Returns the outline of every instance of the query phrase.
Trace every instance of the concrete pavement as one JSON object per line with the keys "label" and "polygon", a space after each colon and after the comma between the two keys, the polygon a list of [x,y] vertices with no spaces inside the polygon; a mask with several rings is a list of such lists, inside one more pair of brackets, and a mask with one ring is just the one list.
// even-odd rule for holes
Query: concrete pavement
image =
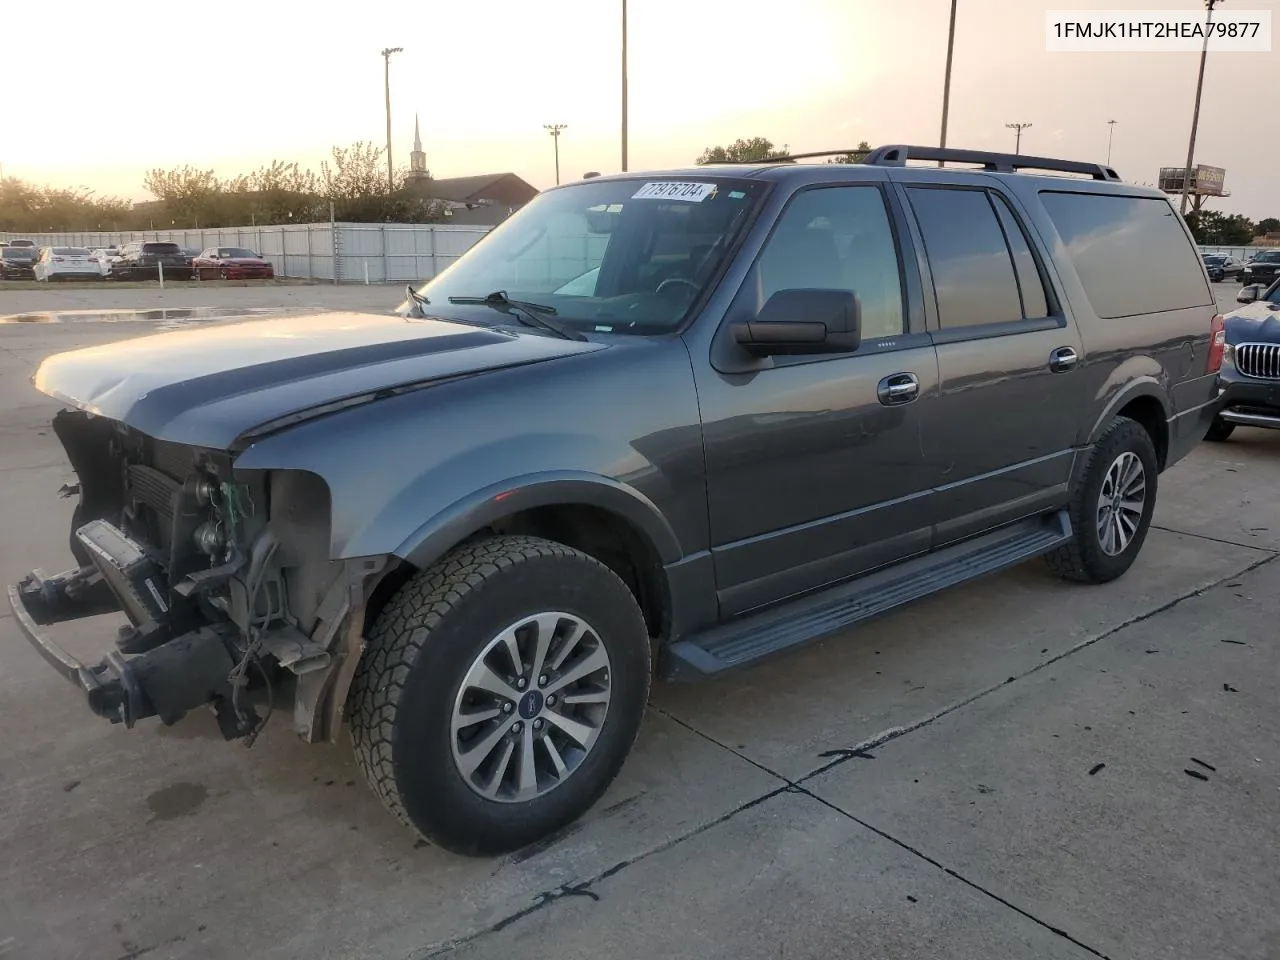
{"label": "concrete pavement", "polygon": [[[1280,957],[1280,875],[1273,858],[1280,827],[1280,671],[1273,637],[1280,610],[1279,434],[1239,429],[1228,444],[1206,444],[1162,478],[1156,526],[1130,575],[1102,588],[1061,584],[1035,563],[951,592],[779,661],[705,686],[657,685],[638,747],[609,793],[584,820],[540,847],[495,860],[457,859],[425,845],[393,821],[364,787],[347,747],[307,747],[273,724],[252,750],[223,743],[203,713],[169,729],[149,721],[130,732],[98,721],[23,641],[7,616],[0,623],[0,958],[357,957],[667,957],[1252,958]],[[35,565],[56,569],[65,561],[70,504],[54,494],[70,473],[46,424],[54,409],[24,382],[43,354],[147,331],[149,324],[0,324],[1,571],[7,583]],[[60,634],[87,657],[110,643],[111,621],[78,622]]]}

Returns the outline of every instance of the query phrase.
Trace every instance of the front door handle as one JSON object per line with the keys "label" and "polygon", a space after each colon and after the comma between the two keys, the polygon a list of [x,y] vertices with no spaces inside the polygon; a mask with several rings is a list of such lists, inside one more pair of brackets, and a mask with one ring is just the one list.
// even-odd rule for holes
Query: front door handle
{"label": "front door handle", "polygon": [[1049,369],[1055,373],[1065,372],[1074,368],[1078,361],[1078,355],[1072,347],[1062,347],[1053,351],[1050,356]]}
{"label": "front door handle", "polygon": [[919,382],[917,376],[911,373],[899,373],[884,378],[879,382],[877,391],[879,400],[883,405],[897,405],[909,402],[917,398],[919,391]]}

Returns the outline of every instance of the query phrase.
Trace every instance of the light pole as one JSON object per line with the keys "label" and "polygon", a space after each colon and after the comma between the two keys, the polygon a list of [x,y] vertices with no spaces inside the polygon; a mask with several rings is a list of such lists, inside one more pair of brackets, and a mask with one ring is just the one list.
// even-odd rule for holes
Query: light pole
{"label": "light pole", "polygon": [[1016,139],[1015,140],[1015,156],[1020,154],[1020,140],[1023,129],[1030,128],[1033,124],[1028,122],[1026,123],[1009,123],[1005,124],[1006,128],[1015,130]]}
{"label": "light pole", "polygon": [[[949,106],[949,98],[954,44],[957,0],[951,0],[950,21],[945,70],[940,139],[940,148],[946,147]],[[939,160],[939,166],[943,166],[943,161]]]}
{"label": "light pole", "polygon": [[[1189,143],[1181,194],[1180,214],[1185,217],[1188,200],[1202,91],[1209,39],[1209,33],[1207,28],[1202,48]],[[1207,9],[1206,26],[1210,24],[1215,6],[1224,0],[1203,0]]]}
{"label": "light pole", "polygon": [[625,173],[628,169],[628,77],[627,54],[627,0],[622,0],[621,93],[621,170]]}
{"label": "light pole", "polygon": [[558,147],[558,142],[561,131],[568,126],[565,124],[544,124],[544,128],[548,131],[553,139],[555,147],[555,166],[556,184],[560,185],[560,171]]}
{"label": "light pole", "polygon": [[386,140],[387,162],[388,187],[389,195],[394,189],[392,150],[391,106],[389,82],[389,66],[391,54],[403,52],[403,48],[397,47],[387,47],[380,52],[384,58],[384,81],[386,112]]}
{"label": "light pole", "polygon": [[1109,127],[1107,157],[1106,161],[1108,168],[1111,164],[1112,141],[1114,130],[1114,126],[1118,121],[1114,119],[1107,121]]}

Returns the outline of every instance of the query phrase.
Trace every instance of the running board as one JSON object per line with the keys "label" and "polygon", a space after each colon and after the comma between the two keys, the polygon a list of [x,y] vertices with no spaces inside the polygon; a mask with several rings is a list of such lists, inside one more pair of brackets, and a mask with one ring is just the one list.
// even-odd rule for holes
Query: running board
{"label": "running board", "polygon": [[826,589],[817,593],[692,634],[667,648],[663,671],[669,680],[690,681],[715,676],[823,638],[908,603],[975,578],[999,571],[1046,553],[1072,540],[1073,532],[1066,510],[1051,515],[1033,518]]}

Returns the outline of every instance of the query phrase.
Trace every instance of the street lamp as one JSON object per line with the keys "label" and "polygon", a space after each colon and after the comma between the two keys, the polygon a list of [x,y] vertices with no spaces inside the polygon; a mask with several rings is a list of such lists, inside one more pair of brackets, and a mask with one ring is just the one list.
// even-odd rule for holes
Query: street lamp
{"label": "street lamp", "polygon": [[1009,123],[1005,124],[1006,128],[1015,130],[1016,139],[1015,140],[1015,156],[1020,154],[1020,142],[1022,130],[1031,127],[1032,123]]}
{"label": "street lamp", "polygon": [[[1188,200],[1201,99],[1209,39],[1209,32],[1207,28],[1200,60],[1194,107],[1187,157],[1182,185],[1180,208],[1180,214],[1185,217]],[[1207,10],[1206,27],[1210,24],[1215,6],[1224,0],[1203,0]]]}
{"label": "street lamp", "polygon": [[386,115],[386,140],[388,187],[389,195],[394,189],[392,150],[391,108],[389,82],[389,66],[391,54],[403,52],[403,48],[397,47],[389,47],[382,50],[381,54],[384,58],[384,80]]}
{"label": "street lamp", "polygon": [[560,185],[560,172],[558,146],[558,142],[560,134],[563,129],[567,128],[567,124],[543,124],[544,128],[549,132],[554,141],[555,155],[555,166],[556,184]]}
{"label": "street lamp", "polygon": [[622,0],[621,90],[621,170],[625,173],[628,169],[628,77],[627,54],[627,0]]}
{"label": "street lamp", "polygon": [[[957,5],[957,0],[951,0],[950,21],[944,81],[944,91],[942,109],[940,140],[940,148],[946,148],[947,129],[949,108],[949,99],[953,54]],[[943,165],[944,161],[940,160],[939,167]]]}
{"label": "street lamp", "polygon": [[1106,162],[1108,167],[1111,165],[1111,159],[1112,141],[1114,130],[1114,126],[1118,121],[1113,119],[1106,122],[1109,126],[1107,158]]}

